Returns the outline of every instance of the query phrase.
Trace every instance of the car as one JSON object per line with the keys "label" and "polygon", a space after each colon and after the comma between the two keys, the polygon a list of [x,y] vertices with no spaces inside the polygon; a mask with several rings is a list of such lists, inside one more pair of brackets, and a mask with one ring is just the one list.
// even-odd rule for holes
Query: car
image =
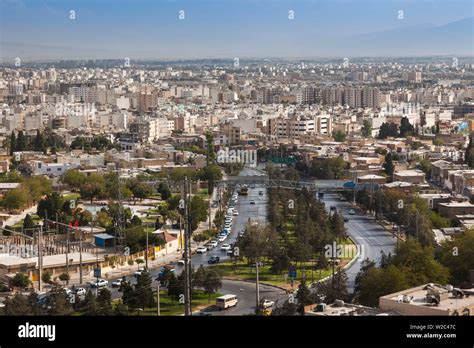
{"label": "car", "polygon": [[344,217],[344,222],[349,222],[349,219],[346,217]]}
{"label": "car", "polygon": [[212,240],[208,243],[210,244],[214,247],[216,247],[218,244],[218,240]]}
{"label": "car", "polygon": [[263,299],[265,300],[262,300],[262,304],[263,308],[266,308],[264,309],[274,306],[275,302],[267,299]]}
{"label": "car", "polygon": [[143,272],[145,272],[146,269],[143,267],[142,267],[138,269],[139,270],[135,272],[134,275],[136,277],[137,277],[141,276]]}
{"label": "car", "polygon": [[226,254],[231,255],[235,254],[234,253],[234,248],[231,248],[227,250],[226,253]]}
{"label": "car", "polygon": [[201,246],[196,249],[196,253],[201,254],[207,252],[208,249],[206,247],[202,246]]}
{"label": "car", "polygon": [[203,245],[207,248],[209,249],[207,250],[209,250],[215,247],[209,242],[208,242]]}
{"label": "car", "polygon": [[223,233],[227,234],[226,235],[230,233],[230,226],[229,228],[227,227],[226,226],[223,230]]}
{"label": "car", "polygon": [[98,288],[103,287],[108,285],[108,281],[104,279],[97,279],[99,280],[90,282],[90,286],[93,288]]}
{"label": "car", "polygon": [[332,211],[336,211],[337,210],[335,206],[330,206],[330,210]]}
{"label": "car", "polygon": [[229,223],[227,224],[226,225],[225,223],[224,228],[229,229],[231,228],[231,224]]}
{"label": "car", "polygon": [[157,279],[161,279],[161,278],[165,273],[166,270],[170,271],[171,273],[175,273],[175,268],[170,265],[166,265],[161,267],[159,272],[158,277]]}
{"label": "car", "polygon": [[72,294],[72,290],[68,288],[63,288],[66,295],[66,296],[70,296]]}
{"label": "car", "polygon": [[230,244],[224,244],[221,246],[221,250],[224,251],[230,250],[231,248]]}
{"label": "car", "polygon": [[354,209],[350,209],[349,212],[350,215],[355,215],[355,210]]}
{"label": "car", "polygon": [[249,204],[250,202],[250,205],[255,205],[256,204],[254,200],[250,200]]}
{"label": "car", "polygon": [[180,266],[184,266],[185,264],[185,260],[183,259],[180,260],[176,263]]}
{"label": "car", "polygon": [[87,292],[85,288],[81,287],[77,288],[74,291],[77,296],[81,296],[86,295],[86,291]]}
{"label": "car", "polygon": [[219,262],[220,260],[221,259],[217,256],[211,256],[208,261],[208,264],[215,264]]}
{"label": "car", "polygon": [[242,232],[239,232],[238,236],[242,238],[244,237],[245,233],[245,231],[240,231]]}
{"label": "car", "polygon": [[263,196],[263,191],[260,191],[257,193],[261,196]]}
{"label": "car", "polygon": [[222,242],[226,240],[227,236],[228,235],[220,235],[218,239],[220,243],[221,242]]}
{"label": "car", "polygon": [[111,283],[112,288],[113,287],[121,287],[123,282],[123,280],[122,279],[119,279],[114,281]]}
{"label": "car", "polygon": [[233,216],[238,216],[239,214],[239,213],[236,209],[233,213]]}

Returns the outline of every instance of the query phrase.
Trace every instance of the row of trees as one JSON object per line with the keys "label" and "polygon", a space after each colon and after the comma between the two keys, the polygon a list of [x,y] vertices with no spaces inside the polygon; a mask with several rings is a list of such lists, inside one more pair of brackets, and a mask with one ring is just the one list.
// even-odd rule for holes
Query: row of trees
{"label": "row of trees", "polygon": [[0,202],[0,204],[5,210],[10,211],[19,210],[37,203],[44,195],[52,192],[52,186],[50,181],[45,176],[35,176],[27,178],[23,178],[19,177],[18,181],[15,178],[16,174],[12,174],[8,176],[8,180],[13,180],[20,183],[19,186],[6,192]]}
{"label": "row of trees", "polygon": [[418,131],[409,121],[407,117],[403,117],[400,122],[400,126],[392,122],[388,123],[385,122],[381,125],[378,136],[379,139],[385,139],[388,137],[405,137],[411,135],[417,135]]}
{"label": "row of trees", "polygon": [[46,153],[49,147],[54,154],[58,149],[64,148],[64,140],[50,129],[46,127],[46,129],[42,131],[38,129],[35,137],[30,137],[24,134],[22,130],[17,133],[13,131],[10,135],[7,143],[10,155],[17,151],[40,151]]}

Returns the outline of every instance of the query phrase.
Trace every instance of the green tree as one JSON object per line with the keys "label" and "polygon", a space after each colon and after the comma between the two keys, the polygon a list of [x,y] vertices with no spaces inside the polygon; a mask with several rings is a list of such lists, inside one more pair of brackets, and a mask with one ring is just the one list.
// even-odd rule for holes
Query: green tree
{"label": "green tree", "polygon": [[47,284],[51,283],[51,276],[52,276],[50,272],[45,272],[42,274],[42,278],[41,278],[43,282]]}
{"label": "green tree", "polygon": [[20,186],[11,190],[7,191],[4,195],[3,199],[1,201],[2,206],[9,211],[14,210],[18,210],[24,207],[28,203],[30,198],[28,194],[24,188]]}
{"label": "green tree", "polygon": [[449,268],[451,275],[450,280],[453,284],[460,285],[469,285],[470,281],[470,271],[474,269],[474,230],[468,230],[463,233],[454,235],[451,240],[443,242],[439,258],[441,263],[445,266]]}
{"label": "green tree", "polygon": [[379,134],[378,135],[379,139],[385,139],[388,137],[398,137],[399,135],[398,130],[398,126],[394,123],[387,123],[383,122],[379,130]]}
{"label": "green tree", "polygon": [[21,272],[17,272],[13,278],[12,277],[11,283],[14,287],[18,287],[24,289],[26,289],[31,283],[31,282],[27,274]]}
{"label": "green tree", "polygon": [[86,181],[86,175],[76,170],[67,170],[62,176],[60,180],[65,184],[68,185],[71,190],[75,192],[79,191],[82,186]]}
{"label": "green tree", "polygon": [[384,170],[387,175],[389,176],[390,180],[392,180],[395,167],[393,163],[392,155],[389,151],[385,157],[385,161],[383,165]]}
{"label": "green tree", "polygon": [[171,197],[171,192],[168,185],[165,183],[160,183],[158,189],[158,193],[160,193],[161,199],[166,201],[167,200]]}
{"label": "green tree", "polygon": [[12,297],[7,297],[4,302],[5,306],[3,310],[5,315],[10,316],[24,316],[31,315],[32,311],[27,297],[18,292]]}
{"label": "green tree", "polygon": [[296,303],[291,302],[287,300],[281,306],[277,307],[272,311],[271,315],[274,316],[292,316],[296,314],[297,312],[297,307]]}
{"label": "green tree", "polygon": [[203,286],[204,290],[208,295],[208,302],[210,302],[210,298],[211,294],[216,293],[222,286],[222,279],[220,275],[214,270],[210,269],[206,271],[206,274],[203,282]]}
{"label": "green tree", "polygon": [[10,138],[10,156],[13,156],[13,154],[16,150],[17,152],[17,143],[16,136],[14,131],[12,131]]}
{"label": "green tree", "polygon": [[45,196],[47,197],[40,200],[37,207],[37,215],[44,219],[46,215],[50,218],[55,218],[56,214],[60,214],[64,203],[63,197],[57,192],[55,191]]}
{"label": "green tree", "polygon": [[307,286],[305,280],[302,280],[298,287],[298,291],[296,297],[298,301],[297,310],[298,313],[303,316],[305,315],[304,307],[313,303],[313,299],[311,293],[311,292]]}
{"label": "green tree", "polygon": [[32,218],[30,214],[26,214],[26,215],[23,221],[23,228],[28,235],[32,235],[33,230],[35,226],[35,225]]}
{"label": "green tree", "polygon": [[371,121],[367,119],[366,118],[363,122],[363,125],[361,129],[361,134],[365,137],[371,137],[372,133],[372,128]]}
{"label": "green tree", "polygon": [[45,139],[43,135],[39,129],[37,129],[37,131],[34,143],[34,149],[35,151],[39,151],[46,152],[47,148],[46,147],[46,143]]}
{"label": "green tree", "polygon": [[401,271],[398,267],[391,265],[386,268],[381,268],[371,267],[364,273],[363,273],[359,279],[359,288],[355,298],[357,302],[363,305],[373,307],[377,307],[381,296],[400,291],[411,287],[406,278],[405,272]]}
{"label": "green tree", "polygon": [[63,316],[72,314],[72,309],[71,304],[67,298],[66,298],[64,290],[61,286],[55,285],[51,290],[48,295],[47,299],[48,313],[50,315],[54,315]]}
{"label": "green tree", "polygon": [[415,130],[413,126],[409,121],[407,117],[403,117],[401,120],[400,127],[399,126],[400,135],[401,137],[405,137],[409,135],[413,135]]}
{"label": "green tree", "polygon": [[19,131],[17,140],[16,141],[16,151],[26,151],[27,149],[27,142],[26,138],[23,133],[23,131]]}
{"label": "green tree", "polygon": [[103,315],[107,316],[112,315],[113,311],[112,310],[112,306],[111,291],[106,288],[101,288],[98,293],[97,298],[97,312],[96,310],[97,315]]}
{"label": "green tree", "polygon": [[337,132],[333,133],[333,137],[336,142],[344,142],[346,139],[346,133],[341,131],[335,131]]}

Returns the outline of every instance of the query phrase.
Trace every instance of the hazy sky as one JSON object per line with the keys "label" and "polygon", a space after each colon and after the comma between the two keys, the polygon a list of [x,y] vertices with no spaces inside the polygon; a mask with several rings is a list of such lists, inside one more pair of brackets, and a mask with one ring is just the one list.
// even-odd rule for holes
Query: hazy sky
{"label": "hazy sky", "polygon": [[[317,57],[338,55],[359,56],[366,54],[366,48],[357,46],[361,34],[404,31],[408,32],[444,25],[464,19],[473,17],[473,0],[174,0],[0,0],[0,57],[4,60],[19,56],[25,59],[137,58],[193,58],[226,57]],[[457,33],[472,41],[473,28]],[[69,10],[75,10],[75,20],[69,19]],[[433,47],[433,53],[444,53],[440,47]],[[185,19],[179,20],[179,10],[184,10]],[[288,18],[290,10],[294,11],[294,20]],[[403,19],[398,18],[399,10],[403,10]],[[380,47],[380,55],[385,54],[384,47]]]}

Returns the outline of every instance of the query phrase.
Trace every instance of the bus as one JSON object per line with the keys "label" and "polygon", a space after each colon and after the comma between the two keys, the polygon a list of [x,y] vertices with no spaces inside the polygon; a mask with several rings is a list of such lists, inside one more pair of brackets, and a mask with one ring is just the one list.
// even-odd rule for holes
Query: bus
{"label": "bus", "polygon": [[216,298],[216,305],[219,309],[223,310],[228,308],[236,306],[238,302],[238,300],[237,296],[232,294],[227,294],[229,295],[226,295]]}
{"label": "bus", "polygon": [[242,195],[248,195],[248,189],[247,185],[243,185],[240,189],[239,194]]}

